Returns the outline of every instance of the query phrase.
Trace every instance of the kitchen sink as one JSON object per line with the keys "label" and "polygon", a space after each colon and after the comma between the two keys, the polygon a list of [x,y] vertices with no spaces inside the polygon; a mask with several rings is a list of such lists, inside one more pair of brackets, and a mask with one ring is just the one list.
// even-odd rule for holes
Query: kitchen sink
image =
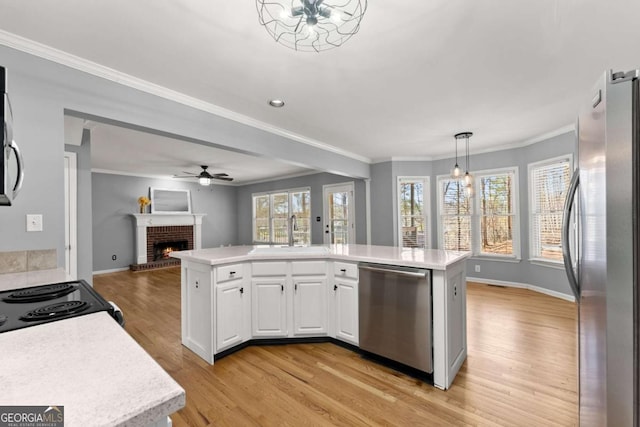
{"label": "kitchen sink", "polygon": [[271,254],[275,255],[280,254],[329,254],[329,248],[324,246],[267,246],[261,247],[259,246],[250,251],[249,254],[262,255],[267,255]]}

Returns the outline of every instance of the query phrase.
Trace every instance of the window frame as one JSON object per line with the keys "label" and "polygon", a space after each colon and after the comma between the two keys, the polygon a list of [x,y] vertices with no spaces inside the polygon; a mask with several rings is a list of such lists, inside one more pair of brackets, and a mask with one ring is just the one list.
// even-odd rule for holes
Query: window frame
{"label": "window frame", "polygon": [[[463,215],[470,217],[470,241],[470,249],[473,258],[507,262],[520,262],[521,258],[520,215],[520,203],[519,170],[518,166],[511,166],[507,167],[476,171],[472,172],[473,180],[473,194],[471,202],[471,209],[470,215]],[[481,221],[482,217],[480,207],[480,181],[482,177],[511,174],[513,191],[512,198],[512,213],[510,214],[513,218],[512,229],[512,254],[501,254],[483,253],[481,250]],[[438,247],[443,248],[444,240],[443,231],[443,193],[442,182],[445,181],[453,180],[449,174],[437,176],[437,194],[438,200],[437,205]]]}
{"label": "window frame", "polygon": [[[439,175],[436,177],[437,185],[437,195],[438,199],[437,204],[437,221],[438,243],[438,248],[443,248],[444,246],[443,224],[442,217],[444,216],[443,211],[444,195],[441,183],[444,181],[453,181],[454,179],[448,174],[444,175]],[[475,208],[474,204],[470,203],[470,215],[461,215],[470,217],[470,227],[471,227],[469,239],[470,239],[470,251],[473,251],[473,219]],[[446,215],[449,216],[459,216],[457,215]]]}
{"label": "window frame", "polygon": [[430,176],[397,176],[396,193],[397,217],[397,243],[398,247],[403,248],[402,220],[400,199],[401,193],[401,187],[403,183],[422,182],[424,187],[423,194],[424,202],[422,219],[423,219],[425,226],[424,246],[419,247],[423,249],[431,249],[431,238],[432,234],[431,229],[431,197]]}
{"label": "window frame", "polygon": [[[540,214],[540,212],[534,212],[534,208],[536,204],[533,178],[533,174],[534,170],[543,167],[561,163],[568,161],[569,165],[570,175],[574,170],[574,157],[571,152],[566,154],[530,163],[527,166],[527,170],[529,201],[528,211],[529,219],[529,229],[528,233],[529,243],[529,261],[532,263],[555,268],[564,268],[564,264],[562,259],[556,260],[549,258],[538,256],[536,247],[536,243],[539,239],[539,236],[535,236],[535,231],[533,226],[534,222],[534,216]],[[566,185],[568,190],[569,183]]]}
{"label": "window frame", "polygon": [[[474,257],[496,260],[509,261],[521,261],[520,228],[520,216],[519,195],[520,191],[519,184],[519,170],[518,166],[507,167],[473,172],[473,180],[474,190],[473,203],[474,207],[472,225],[472,231],[473,235],[472,239],[473,253]],[[512,213],[510,214],[513,218],[512,231],[512,254],[498,254],[486,253],[481,251],[481,223],[482,217],[480,207],[480,181],[482,177],[486,177],[512,174],[512,186],[513,190],[512,201]]]}
{"label": "window frame", "polygon": [[[294,188],[253,193],[251,196],[252,204],[252,243],[255,245],[282,245],[287,243],[277,242],[274,239],[274,226],[273,228],[274,213],[272,200],[274,195],[285,194],[287,195],[287,218],[291,217],[292,194],[305,192],[309,194],[309,208],[308,206],[309,215],[308,219],[309,227],[307,234],[308,244],[311,245],[312,231],[311,233],[312,224],[311,220],[312,216],[312,212],[311,187],[300,187]],[[269,237],[268,241],[264,241],[256,240],[256,198],[265,196],[268,198],[269,212],[268,224],[269,230]],[[304,232],[297,231],[298,236],[299,235]]]}

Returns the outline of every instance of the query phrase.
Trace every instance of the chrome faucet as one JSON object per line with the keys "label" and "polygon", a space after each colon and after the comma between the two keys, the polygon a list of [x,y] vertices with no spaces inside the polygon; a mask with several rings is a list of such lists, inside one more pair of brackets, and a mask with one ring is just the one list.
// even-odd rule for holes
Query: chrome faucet
{"label": "chrome faucet", "polygon": [[293,232],[298,230],[297,229],[297,220],[295,215],[292,215],[289,219],[288,241],[288,246],[294,246],[294,239]]}

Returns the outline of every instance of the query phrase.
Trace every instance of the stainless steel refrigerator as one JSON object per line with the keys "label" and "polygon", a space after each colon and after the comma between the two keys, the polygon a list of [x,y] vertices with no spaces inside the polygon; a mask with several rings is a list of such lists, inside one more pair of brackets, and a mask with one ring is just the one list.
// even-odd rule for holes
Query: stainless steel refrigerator
{"label": "stainless steel refrigerator", "polygon": [[[577,167],[572,180],[564,209],[563,245],[565,268],[579,307],[579,405],[581,426],[638,426],[638,255],[638,223],[640,148],[639,83],[640,69],[624,73],[606,72],[595,86],[579,114],[577,130]],[[572,236],[576,236],[576,244],[572,244]]]}

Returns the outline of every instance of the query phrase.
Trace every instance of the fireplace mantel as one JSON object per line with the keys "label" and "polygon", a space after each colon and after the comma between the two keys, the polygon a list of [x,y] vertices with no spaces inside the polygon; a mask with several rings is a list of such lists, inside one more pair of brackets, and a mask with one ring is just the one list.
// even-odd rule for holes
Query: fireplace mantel
{"label": "fireplace mantel", "polygon": [[202,218],[207,214],[131,214],[135,217],[136,223],[136,256],[137,264],[143,264],[147,262],[147,227],[176,226],[193,225],[193,239],[194,249],[201,249],[202,243]]}

